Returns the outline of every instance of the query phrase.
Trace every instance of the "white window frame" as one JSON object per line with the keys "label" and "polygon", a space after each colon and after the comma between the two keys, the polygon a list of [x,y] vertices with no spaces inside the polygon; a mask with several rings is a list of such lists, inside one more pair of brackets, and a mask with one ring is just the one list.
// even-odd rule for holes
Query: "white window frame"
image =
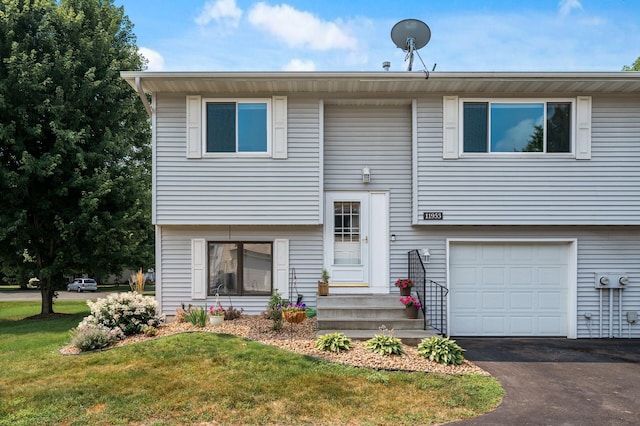
{"label": "white window frame", "polygon": [[[272,119],[272,98],[202,98],[202,133],[201,137],[202,143],[202,157],[271,157],[272,145],[272,134],[273,130]],[[248,152],[238,152],[238,125],[236,125],[236,152],[207,152],[207,103],[235,103],[236,105],[246,103],[258,103],[266,105],[266,127],[267,147],[266,151]],[[236,121],[238,110],[236,106]]]}
{"label": "white window frame", "polygon": [[[460,98],[458,109],[459,113],[458,122],[458,147],[461,158],[496,158],[507,157],[512,158],[516,157],[537,158],[576,158],[576,134],[577,130],[576,119],[576,98]],[[570,146],[571,152],[564,153],[532,152],[476,152],[470,153],[464,152],[464,103],[487,103],[489,106],[488,110],[489,118],[488,128],[490,129],[491,125],[491,119],[490,112],[492,103],[521,104],[544,104],[545,122],[545,138],[544,145],[546,149],[546,117],[547,103],[571,103],[571,135]]]}

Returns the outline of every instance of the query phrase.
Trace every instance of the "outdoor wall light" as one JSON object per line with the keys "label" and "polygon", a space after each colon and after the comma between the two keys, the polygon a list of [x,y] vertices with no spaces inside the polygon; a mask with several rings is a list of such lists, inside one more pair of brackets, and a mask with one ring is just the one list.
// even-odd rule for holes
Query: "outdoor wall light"
{"label": "outdoor wall light", "polygon": [[363,183],[369,183],[370,181],[370,168],[366,166],[362,169],[362,179]]}
{"label": "outdoor wall light", "polygon": [[391,242],[395,242],[396,240],[396,234],[391,234]]}
{"label": "outdoor wall light", "polygon": [[429,263],[431,254],[430,253],[429,249],[423,249],[422,252],[422,256],[423,260],[425,263]]}

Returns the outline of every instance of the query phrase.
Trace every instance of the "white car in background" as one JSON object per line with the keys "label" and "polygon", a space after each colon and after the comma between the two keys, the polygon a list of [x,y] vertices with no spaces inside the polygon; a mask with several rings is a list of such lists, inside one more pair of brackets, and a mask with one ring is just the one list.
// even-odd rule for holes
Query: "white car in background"
{"label": "white car in background", "polygon": [[97,291],[97,283],[94,279],[86,278],[77,278],[72,282],[67,285],[67,291],[75,291],[80,292],[89,291],[93,292]]}

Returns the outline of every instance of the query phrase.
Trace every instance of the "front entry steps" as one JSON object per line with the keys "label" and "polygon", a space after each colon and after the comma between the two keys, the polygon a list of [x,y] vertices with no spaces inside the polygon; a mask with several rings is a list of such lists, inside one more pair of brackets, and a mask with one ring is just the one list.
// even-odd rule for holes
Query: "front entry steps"
{"label": "front entry steps", "polygon": [[336,332],[340,332],[353,339],[368,339],[382,333],[381,327],[385,327],[389,330],[393,330],[393,336],[402,339],[405,343],[409,340],[413,341],[436,335],[431,329],[423,330],[423,313],[419,313],[418,319],[406,319],[405,314],[405,308],[399,301],[399,295],[388,295],[368,294],[349,295],[345,294],[317,297],[317,336]]}

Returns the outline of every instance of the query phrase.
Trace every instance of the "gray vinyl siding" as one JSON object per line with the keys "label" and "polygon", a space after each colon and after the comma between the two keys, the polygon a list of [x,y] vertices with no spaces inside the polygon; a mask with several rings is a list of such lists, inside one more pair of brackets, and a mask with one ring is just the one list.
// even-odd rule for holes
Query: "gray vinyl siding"
{"label": "gray vinyl siding", "polygon": [[[367,106],[325,105],[324,187],[326,191],[389,191],[389,232],[396,235],[397,240],[401,241],[413,232],[410,225],[411,196],[411,104],[397,106]],[[406,257],[403,252],[394,249],[394,243],[390,243],[390,282],[406,274]],[[361,169],[366,166],[371,170],[371,183],[363,184]]]}
{"label": "gray vinyl siding", "polygon": [[[322,228],[318,226],[284,227],[275,226],[161,226],[160,231],[160,240],[156,243],[161,245],[159,264],[159,272],[162,291],[159,302],[161,311],[168,316],[173,316],[181,304],[199,306],[212,305],[216,297],[210,296],[205,300],[191,300],[191,238],[203,238],[209,241],[273,241],[277,239],[289,239],[289,261],[291,270],[295,269],[295,287],[290,283],[291,292],[294,299],[297,294],[303,294],[305,303],[315,307],[317,284],[322,268]],[[225,296],[220,298],[220,302],[225,308],[232,304],[236,309],[242,308],[246,314],[258,315],[266,309],[269,297],[263,296]]]}
{"label": "gray vinyl siding", "polygon": [[[605,225],[640,225],[640,102],[638,98],[592,97],[592,156],[590,160],[531,158],[461,158],[454,160],[442,160],[442,97],[419,99],[418,106],[418,174],[416,223],[434,225]],[[424,221],[421,214],[426,211],[443,212],[444,221]]]}
{"label": "gray vinyl siding", "polygon": [[[456,226],[428,227],[414,226],[414,231],[391,245],[393,250],[397,251],[396,255],[406,260],[406,253],[410,250],[428,248],[431,254],[430,262],[426,266],[428,278],[448,287],[446,243],[447,239],[502,239],[515,240],[556,239],[577,240],[577,338],[599,337],[599,322],[600,290],[594,288],[595,273],[614,272],[628,273],[631,282],[623,292],[622,319],[622,336],[619,332],[618,297],[620,293],[616,292],[614,298],[614,312],[613,321],[615,337],[628,338],[629,325],[626,320],[626,312],[631,311],[640,312],[640,226],[594,226],[576,227],[554,226]],[[609,312],[608,289],[603,295],[603,338],[608,337]],[[406,275],[406,263],[397,265],[391,271],[392,278]],[[640,339],[640,324],[631,325],[631,337]],[[591,335],[584,315],[588,312],[592,314]]]}
{"label": "gray vinyl siding", "polygon": [[156,101],[157,108],[155,157],[156,175],[155,202],[155,224],[240,224],[263,225],[292,224],[320,224],[320,206],[319,104],[317,100],[288,100],[288,160],[278,160],[262,157],[238,157],[186,159],[186,97],[179,95],[158,94]]}

